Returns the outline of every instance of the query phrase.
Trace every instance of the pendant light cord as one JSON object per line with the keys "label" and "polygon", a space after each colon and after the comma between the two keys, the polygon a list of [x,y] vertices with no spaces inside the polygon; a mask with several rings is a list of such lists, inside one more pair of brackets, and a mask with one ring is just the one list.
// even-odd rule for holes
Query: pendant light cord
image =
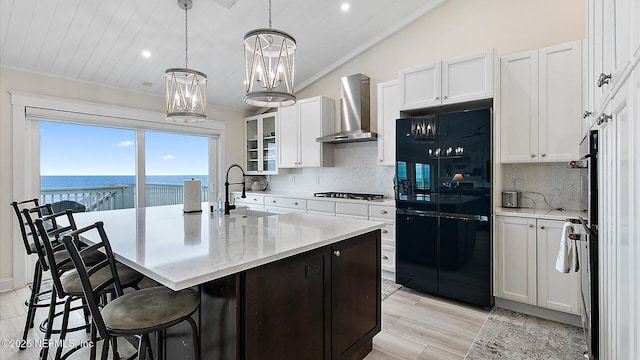
{"label": "pendant light cord", "polygon": [[188,19],[187,15],[188,9],[187,4],[185,4],[185,68],[188,69]]}
{"label": "pendant light cord", "polygon": [[271,13],[272,13],[271,0],[269,0],[269,27],[271,30],[272,26]]}

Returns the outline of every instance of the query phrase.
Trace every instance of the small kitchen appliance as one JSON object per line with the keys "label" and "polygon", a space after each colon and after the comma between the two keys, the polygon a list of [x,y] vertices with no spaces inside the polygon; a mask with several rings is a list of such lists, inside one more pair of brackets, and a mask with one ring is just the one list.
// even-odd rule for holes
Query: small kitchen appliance
{"label": "small kitchen appliance", "polygon": [[502,194],[502,205],[503,207],[512,208],[519,208],[520,206],[521,193],[516,191],[503,191]]}

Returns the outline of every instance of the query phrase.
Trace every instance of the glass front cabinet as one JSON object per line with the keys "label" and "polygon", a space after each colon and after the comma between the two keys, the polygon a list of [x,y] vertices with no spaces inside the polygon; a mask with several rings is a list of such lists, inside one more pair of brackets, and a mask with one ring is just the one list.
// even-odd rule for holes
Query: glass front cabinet
{"label": "glass front cabinet", "polygon": [[246,152],[245,154],[247,174],[257,175],[258,174],[262,175],[277,174],[277,137],[276,130],[277,112],[250,117],[245,119],[245,132]]}

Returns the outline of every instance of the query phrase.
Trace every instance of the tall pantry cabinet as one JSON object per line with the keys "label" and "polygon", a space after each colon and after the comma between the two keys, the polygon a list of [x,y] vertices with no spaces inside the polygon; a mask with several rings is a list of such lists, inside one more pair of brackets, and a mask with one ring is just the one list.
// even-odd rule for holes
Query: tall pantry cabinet
{"label": "tall pantry cabinet", "polygon": [[590,115],[587,122],[591,130],[599,130],[598,177],[599,199],[598,239],[599,283],[599,359],[635,359],[640,352],[640,259],[640,244],[638,236],[640,232],[640,142],[640,32],[640,2],[635,0],[587,0],[588,67],[586,88],[587,100],[586,114]]}

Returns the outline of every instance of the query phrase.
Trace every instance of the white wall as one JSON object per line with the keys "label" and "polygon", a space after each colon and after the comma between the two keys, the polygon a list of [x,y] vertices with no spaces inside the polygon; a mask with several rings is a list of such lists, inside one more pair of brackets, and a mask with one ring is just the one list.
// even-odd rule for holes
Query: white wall
{"label": "white wall", "polygon": [[[139,93],[123,91],[115,88],[95,85],[89,83],[31,73],[8,68],[0,67],[0,291],[4,290],[11,286],[11,280],[13,276],[13,227],[16,220],[10,205],[12,201],[25,199],[13,199],[13,147],[14,141],[25,141],[21,139],[12,139],[12,110],[10,90],[104,104],[146,110],[164,112],[164,98]],[[208,118],[226,121],[226,145],[225,150],[227,161],[242,161],[241,153],[237,149],[237,139],[242,139],[243,133],[242,118],[247,115],[226,109],[208,107]]]}
{"label": "white wall", "polygon": [[[586,38],[586,2],[582,0],[538,0],[534,1],[514,0],[449,0],[434,10],[297,93],[299,99],[322,95],[337,99],[340,95],[340,77],[362,72],[371,78],[371,116],[372,130],[377,131],[377,83],[396,79],[398,70],[453,57],[495,48],[500,56]],[[372,149],[359,159],[360,170],[364,169],[365,176],[352,181],[355,176],[345,176],[345,183],[336,184],[336,173],[353,171],[351,161],[339,159],[351,153],[343,151],[343,147],[336,146],[334,155],[336,162],[335,168],[301,169],[290,172],[303,180],[295,185],[295,191],[307,191],[303,185],[310,189],[343,190],[356,182],[360,191],[393,194],[391,176],[384,170],[375,170],[377,151]],[[273,176],[269,186],[271,191],[291,191],[289,172],[282,172],[286,175]],[[348,145],[353,149],[372,146],[358,143]],[[336,128],[339,128],[339,113],[336,113]],[[382,173],[383,179],[376,178],[378,173]],[[337,188],[328,188],[333,183]]]}

